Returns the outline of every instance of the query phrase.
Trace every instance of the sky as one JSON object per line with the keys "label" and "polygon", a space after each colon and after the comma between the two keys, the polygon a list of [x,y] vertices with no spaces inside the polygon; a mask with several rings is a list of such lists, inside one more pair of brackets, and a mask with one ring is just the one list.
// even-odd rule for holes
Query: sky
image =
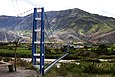
{"label": "sky", "polygon": [[32,10],[28,12],[25,12],[36,7],[44,7],[45,9],[45,11],[55,11],[68,9],[77,8],[81,9],[90,13],[97,14],[110,17],[114,17],[115,19],[115,0],[1,0],[0,5],[0,15],[18,16],[23,16],[33,12],[33,10]]}

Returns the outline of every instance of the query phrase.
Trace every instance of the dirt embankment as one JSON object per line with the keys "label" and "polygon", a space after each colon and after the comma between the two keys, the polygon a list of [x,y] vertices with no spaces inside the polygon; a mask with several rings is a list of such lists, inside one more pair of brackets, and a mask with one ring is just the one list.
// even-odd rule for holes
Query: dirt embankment
{"label": "dirt embankment", "polygon": [[38,77],[37,72],[33,70],[26,69],[22,67],[17,68],[17,72],[9,72],[9,70],[7,66],[3,67],[0,67],[0,77]]}

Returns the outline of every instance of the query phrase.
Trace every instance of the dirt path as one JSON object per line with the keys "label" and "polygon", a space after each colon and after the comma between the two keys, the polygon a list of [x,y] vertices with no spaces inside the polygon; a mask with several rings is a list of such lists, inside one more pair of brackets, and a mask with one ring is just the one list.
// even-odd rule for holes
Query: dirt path
{"label": "dirt path", "polygon": [[20,67],[21,68],[17,68],[17,72],[9,72],[8,67],[0,67],[0,77],[37,77],[37,75],[36,71],[27,69]]}

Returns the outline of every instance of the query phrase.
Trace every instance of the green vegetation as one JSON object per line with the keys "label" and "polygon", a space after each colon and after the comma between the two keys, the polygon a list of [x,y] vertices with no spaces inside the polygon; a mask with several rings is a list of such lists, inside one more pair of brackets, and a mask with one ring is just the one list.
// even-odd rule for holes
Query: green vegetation
{"label": "green vegetation", "polygon": [[[112,45],[107,46],[103,44],[98,46],[94,46],[88,47],[89,46],[84,46],[84,48],[78,48],[70,47],[69,53],[71,54],[64,58],[65,59],[90,59],[88,58],[97,59],[115,59],[115,46],[114,44]],[[61,47],[60,49],[45,47],[46,55],[45,57],[48,58],[57,58],[64,54],[66,50],[66,49],[63,48],[65,47]],[[20,44],[17,49],[17,57],[26,57],[30,58],[32,53],[31,49],[31,45],[27,44]],[[13,45],[7,45],[3,46],[0,46],[0,56],[7,57],[14,57],[14,50],[15,46]],[[40,50],[38,47],[37,50],[38,54],[40,51]]]}
{"label": "green vegetation", "polygon": [[81,35],[85,35],[83,34],[85,33],[83,29],[81,29],[77,32]]}
{"label": "green vegetation", "polygon": [[113,29],[111,26],[106,25],[103,23],[104,24],[100,24],[98,25],[99,29],[99,32],[102,33],[110,31]]}
{"label": "green vegetation", "polygon": [[[1,49],[0,50],[0,56],[7,57],[14,57],[14,47],[7,47],[9,48]],[[18,48],[16,53],[17,55],[17,57],[31,57],[31,50],[24,48]]]}
{"label": "green vegetation", "polygon": [[50,70],[48,72],[45,76],[46,77],[55,77],[59,76],[66,77],[96,77],[96,75],[101,75],[98,77],[103,77],[101,76],[105,77],[104,76],[108,77],[112,77],[113,76],[114,77],[115,73],[115,63],[111,63],[107,62],[100,63],[88,62],[80,62],[79,66],[78,64],[70,64],[72,63],[65,64],[61,63],[61,67],[59,68],[58,68],[55,66]]}
{"label": "green vegetation", "polygon": [[[69,77],[93,77],[92,73],[93,74],[97,75],[98,74],[106,74],[111,77],[113,75],[114,77],[115,73],[115,45],[108,45],[100,44],[102,45],[88,46],[84,46],[84,48],[78,48],[70,47],[69,53],[71,54],[67,56],[63,59],[72,59],[76,60],[75,62],[71,63],[66,63],[68,64],[61,63],[61,68],[57,68],[56,65],[51,69],[48,72],[45,76],[46,77],[54,77],[58,76]],[[20,44],[17,49],[17,64],[18,66],[22,66],[26,68],[33,69],[34,69],[31,62],[27,62],[24,60],[19,59],[23,57],[26,58],[30,58],[32,54],[31,51],[31,45],[29,44]],[[7,57],[2,59],[5,61],[7,61],[11,58],[8,57],[14,57],[14,51],[15,45],[12,44],[8,45],[0,46],[0,60],[3,57]],[[48,58],[52,59],[53,58],[57,58],[64,54],[67,46],[64,46],[59,49],[54,48],[50,47],[45,47],[46,54],[45,57]],[[108,61],[103,62],[99,59],[104,59]],[[39,48],[37,48],[37,52],[39,53],[40,52]],[[76,63],[78,62],[79,64]]]}
{"label": "green vegetation", "polygon": [[94,25],[88,32],[88,33],[92,33],[97,32],[98,28],[99,28],[98,25]]}
{"label": "green vegetation", "polygon": [[16,31],[16,33],[21,34],[23,34],[23,36],[28,37],[30,37],[31,33],[32,35],[32,30],[23,30],[25,31],[22,30],[20,31]]}

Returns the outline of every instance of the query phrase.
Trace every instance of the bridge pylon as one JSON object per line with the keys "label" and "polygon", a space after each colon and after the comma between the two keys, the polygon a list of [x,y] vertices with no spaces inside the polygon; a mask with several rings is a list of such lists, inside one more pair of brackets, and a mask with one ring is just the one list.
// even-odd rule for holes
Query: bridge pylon
{"label": "bridge pylon", "polygon": [[[40,56],[40,73],[42,75],[44,75],[44,60],[45,56],[44,53],[45,53],[44,46],[44,8],[43,7],[41,8],[34,8],[33,21],[33,28],[32,41],[32,62],[34,66],[38,66],[37,65],[39,66],[37,63],[37,57]],[[37,21],[41,21],[41,28],[40,32],[41,30],[40,34],[41,32],[40,37],[40,43],[39,41],[37,35],[38,37],[39,30],[37,26]],[[37,44],[40,44],[40,54],[37,53]],[[37,10],[41,11],[38,13],[40,13],[40,17],[39,18],[38,14]]]}

